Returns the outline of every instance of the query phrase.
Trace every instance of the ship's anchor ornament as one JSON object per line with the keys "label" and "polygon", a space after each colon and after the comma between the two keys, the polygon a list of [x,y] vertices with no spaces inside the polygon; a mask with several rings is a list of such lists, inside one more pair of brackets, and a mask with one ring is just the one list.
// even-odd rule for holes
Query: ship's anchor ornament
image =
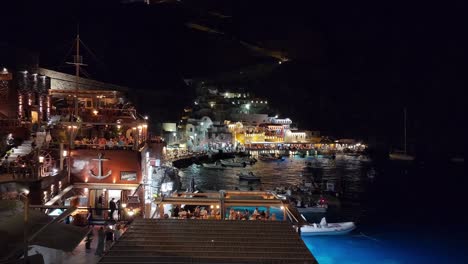
{"label": "ship's anchor ornament", "polygon": [[89,170],[89,172],[90,176],[98,179],[99,180],[106,178],[112,174],[112,170],[110,170],[104,175],[102,175],[103,169],[103,161],[107,161],[108,159],[103,158],[103,154],[101,153],[99,153],[97,159],[91,159],[97,161],[98,161],[98,175],[95,175],[93,171],[94,170]]}

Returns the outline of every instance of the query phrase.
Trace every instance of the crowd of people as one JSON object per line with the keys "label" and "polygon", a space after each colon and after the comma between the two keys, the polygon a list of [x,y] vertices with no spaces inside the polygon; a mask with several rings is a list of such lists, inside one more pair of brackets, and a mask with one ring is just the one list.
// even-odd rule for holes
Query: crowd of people
{"label": "crowd of people", "polygon": [[76,148],[87,147],[102,149],[126,149],[131,148],[134,144],[134,139],[132,136],[128,137],[121,135],[117,137],[112,137],[109,139],[102,137],[96,137],[90,138],[84,137],[80,139],[75,139],[74,143]]}
{"label": "crowd of people", "polygon": [[229,214],[228,220],[269,220],[273,221],[277,220],[276,215],[275,213],[270,213],[270,211],[268,207],[266,211],[264,210],[258,210],[258,206],[251,214],[248,209],[244,209],[244,211],[240,210],[236,211],[232,208],[230,209]]}
{"label": "crowd of people", "polygon": [[11,161],[8,160],[7,156],[4,157],[0,165],[0,173],[12,173],[14,177],[18,177],[19,178],[23,177],[28,177],[32,175],[32,166],[34,165],[32,162],[34,155],[35,154],[31,153],[23,156],[19,155],[18,155],[15,160]]}
{"label": "crowd of people", "polygon": [[[115,224],[117,225],[109,225],[105,228],[101,226],[98,230],[97,233],[98,237],[97,246],[95,251],[95,255],[100,256],[101,256],[110,249],[110,248],[115,241],[119,240],[125,230],[123,226],[119,224]],[[90,245],[92,240],[93,235],[94,237],[93,229],[88,235],[87,239],[87,243],[89,240],[89,243],[86,247],[87,249],[91,249]]]}
{"label": "crowd of people", "polygon": [[[178,204],[171,211],[171,217],[179,219],[212,219],[221,220],[221,212],[219,208],[210,208],[202,206],[197,206],[191,210],[186,206],[181,208]],[[252,212],[247,209],[237,211],[232,207],[229,212],[225,217],[226,220],[271,220],[273,221],[278,219],[275,213],[271,213],[269,209],[265,210],[260,210],[257,208]],[[170,218],[166,213],[165,218]]]}
{"label": "crowd of people", "polygon": [[177,205],[172,209],[171,213],[171,217],[173,218],[184,219],[215,219],[220,220],[221,218],[220,210],[219,209],[203,207],[204,206],[196,206],[192,211],[186,206],[181,208]]}

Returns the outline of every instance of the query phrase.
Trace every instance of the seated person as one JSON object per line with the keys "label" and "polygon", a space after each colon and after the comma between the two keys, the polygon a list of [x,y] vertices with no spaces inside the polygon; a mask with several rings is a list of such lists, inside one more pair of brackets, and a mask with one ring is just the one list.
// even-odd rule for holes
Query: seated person
{"label": "seated person", "polygon": [[273,221],[277,220],[276,215],[275,213],[272,213],[271,218],[272,222]]}
{"label": "seated person", "polygon": [[180,217],[183,218],[187,218],[187,211],[184,210],[186,209],[182,209],[182,210],[179,214]]}
{"label": "seated person", "polygon": [[205,207],[202,207],[200,211],[200,215],[202,218],[206,218],[206,217],[208,214],[207,209],[206,211]]}

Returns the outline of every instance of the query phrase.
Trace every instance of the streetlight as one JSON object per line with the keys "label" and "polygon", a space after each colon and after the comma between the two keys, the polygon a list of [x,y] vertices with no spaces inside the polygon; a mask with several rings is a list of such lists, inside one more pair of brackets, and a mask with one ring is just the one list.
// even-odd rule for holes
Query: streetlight
{"label": "streetlight", "polygon": [[24,263],[27,264],[28,262],[28,248],[29,250],[28,241],[28,231],[27,227],[29,215],[29,200],[28,198],[29,190],[24,190],[23,192],[19,194],[20,198],[22,198],[24,205],[24,224],[23,235],[24,235],[23,239],[24,253]]}
{"label": "streetlight", "polygon": [[43,166],[44,160],[44,156],[38,156],[38,160],[39,164],[37,171],[39,178],[40,178],[45,175],[45,170]]}

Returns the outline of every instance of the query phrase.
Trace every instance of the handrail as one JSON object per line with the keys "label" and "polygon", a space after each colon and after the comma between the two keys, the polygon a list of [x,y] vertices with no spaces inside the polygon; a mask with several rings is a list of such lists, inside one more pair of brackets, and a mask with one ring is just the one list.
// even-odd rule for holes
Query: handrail
{"label": "handrail", "polygon": [[139,190],[141,187],[145,185],[146,184],[140,183],[137,188],[136,188],[134,192],[131,196],[135,196],[135,195]]}

